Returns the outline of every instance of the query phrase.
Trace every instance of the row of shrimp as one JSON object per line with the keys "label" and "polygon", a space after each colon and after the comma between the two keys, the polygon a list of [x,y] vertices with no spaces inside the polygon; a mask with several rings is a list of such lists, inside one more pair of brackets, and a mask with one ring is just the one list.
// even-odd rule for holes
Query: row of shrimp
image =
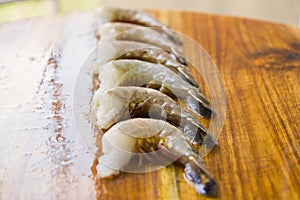
{"label": "row of shrimp", "polygon": [[[96,120],[95,125],[104,131],[101,148],[102,154],[98,159],[97,173],[98,177],[103,178],[114,176],[123,171],[131,172],[150,171],[155,166],[163,167],[170,164],[175,160],[184,166],[184,178],[198,193],[208,196],[216,196],[217,184],[207,170],[196,147],[205,143],[215,144],[216,140],[200,122],[199,117],[209,119],[214,112],[210,106],[209,101],[200,91],[199,86],[190,71],[183,53],[183,45],[178,35],[150,15],[142,11],[122,8],[103,7],[96,11],[96,36],[99,40],[97,51],[97,57],[92,66],[93,78],[97,80],[93,98],[93,109]],[[151,163],[152,168],[145,167],[145,163]]]}

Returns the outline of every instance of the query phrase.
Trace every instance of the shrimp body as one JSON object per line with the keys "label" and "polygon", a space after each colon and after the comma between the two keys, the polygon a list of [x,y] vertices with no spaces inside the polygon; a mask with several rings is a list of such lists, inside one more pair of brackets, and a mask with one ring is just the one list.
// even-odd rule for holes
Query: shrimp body
{"label": "shrimp body", "polygon": [[176,73],[171,70],[160,64],[154,64],[142,61],[136,60],[128,60],[125,59],[121,60],[117,60],[106,63],[105,66],[99,67],[99,80],[101,80],[101,84],[98,92],[102,92],[108,89],[120,86],[143,86],[159,90],[169,96],[182,102],[186,104],[189,109],[194,113],[203,116],[209,116],[212,109],[204,102],[199,100],[199,98],[194,98],[195,95],[199,96],[201,95],[197,89],[186,82],[179,77]]}
{"label": "shrimp body", "polygon": [[139,25],[125,23],[121,23],[115,22],[113,23],[107,23],[102,26],[99,30],[99,38],[101,38],[101,40],[110,39],[120,40],[135,41],[149,44],[154,45],[170,52],[172,52],[182,59],[185,59],[181,56],[183,55],[183,51],[180,46],[175,43],[167,38],[163,37],[160,33],[156,31],[157,28],[148,27],[144,27]]}
{"label": "shrimp body", "polygon": [[204,143],[203,142],[205,138],[208,143],[215,144],[216,141],[203,125],[193,116],[184,110],[172,99],[166,95],[156,90],[147,88],[135,87],[115,87],[115,88],[107,90],[103,92],[99,91],[95,92],[93,101],[94,109],[96,113],[96,124],[103,129],[109,129],[114,124],[132,118],[150,118],[166,120],[167,121],[181,129],[190,142],[195,145]]}
{"label": "shrimp body", "polygon": [[[108,22],[122,22],[135,24],[148,27],[151,27],[160,28],[158,29],[161,34],[165,35],[176,43],[180,45],[183,43],[179,39],[178,35],[169,29],[163,24],[157,20],[152,16],[148,14],[138,10],[128,9],[123,8],[105,7],[100,7],[96,12],[96,21],[98,22],[95,26],[100,27],[104,24]],[[98,31],[95,35],[99,35]]]}
{"label": "shrimp body", "polygon": [[95,51],[95,60],[92,64],[92,72],[93,74],[97,74],[99,70],[99,68],[107,62],[116,59],[121,56],[133,50],[138,49],[150,48],[151,49],[158,49],[158,47],[152,45],[139,42],[132,41],[112,40],[107,40],[109,41],[104,41],[100,43],[99,44]]}
{"label": "shrimp body", "polygon": [[112,40],[105,41],[101,42],[96,50],[96,59],[93,64],[92,71],[93,73],[97,73],[98,68],[105,63],[112,60],[117,59],[135,59],[142,60],[148,62],[154,63],[158,63],[162,64],[175,72],[184,80],[197,88],[198,86],[197,82],[194,79],[187,66],[184,65],[185,61],[181,58],[170,52],[164,50],[153,45],[134,41]]}
{"label": "shrimp body", "polygon": [[[104,135],[102,139],[102,150],[104,154],[99,159],[99,164],[97,168],[98,175],[103,178],[118,174],[120,170],[124,171],[153,170],[153,166],[166,166],[176,160],[184,166],[184,176],[186,181],[195,188],[198,193],[209,196],[216,196],[217,184],[207,170],[203,163],[201,158],[196,154],[183,135],[181,130],[172,125],[167,122],[161,120],[136,118],[120,122],[108,130]],[[138,165],[131,160],[136,156],[141,159]],[[153,164],[149,169],[147,160],[148,161]]]}
{"label": "shrimp body", "polygon": [[151,48],[147,47],[145,48],[141,48],[133,49],[121,55],[117,58],[115,59],[137,59],[153,63],[159,63],[164,65],[174,71],[178,73],[181,77],[183,79],[193,85],[197,87],[198,87],[198,85],[191,74],[188,67],[187,68],[185,59],[182,59],[174,54],[162,49],[156,48]]}

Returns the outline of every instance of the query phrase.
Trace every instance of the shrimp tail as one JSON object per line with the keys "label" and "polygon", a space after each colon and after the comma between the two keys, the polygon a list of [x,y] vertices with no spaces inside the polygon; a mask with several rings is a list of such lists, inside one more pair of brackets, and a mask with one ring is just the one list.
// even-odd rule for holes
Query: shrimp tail
{"label": "shrimp tail", "polygon": [[194,187],[197,192],[201,194],[206,196],[213,197],[217,196],[218,190],[218,186],[216,182],[209,173],[204,164],[201,160],[194,156],[189,156],[188,158],[184,156],[184,157],[179,160],[180,161],[185,163],[184,173],[184,177],[187,182],[192,186]]}
{"label": "shrimp tail", "polygon": [[209,102],[204,95],[199,92],[197,92],[194,90],[189,90],[188,93],[192,96],[187,96],[189,97],[185,98],[185,102],[190,110],[194,112],[194,113],[198,113],[201,117],[208,118],[212,116],[212,114],[215,114],[215,111],[209,106]]}
{"label": "shrimp tail", "polygon": [[197,92],[199,91],[195,92],[197,91],[189,91],[189,93],[193,96],[194,96],[195,99],[199,99],[197,100],[203,103],[203,104],[208,105],[210,104],[210,101],[200,92],[202,91]]}
{"label": "shrimp tail", "polygon": [[175,44],[179,45],[183,45],[183,43],[177,34],[178,33],[176,33],[170,29],[165,26],[162,26],[161,28],[165,34],[166,34],[168,38],[174,42]]}
{"label": "shrimp tail", "polygon": [[[191,186],[195,188],[197,192],[201,194],[209,197],[213,197],[217,196],[218,189],[218,185],[214,179],[210,174],[207,169],[202,160],[193,148],[194,147],[190,147],[181,155],[177,161],[183,165],[184,166],[184,170],[183,175],[185,179]],[[156,146],[160,149],[164,151],[161,151],[162,155],[159,157],[167,157],[172,159],[173,158],[174,160],[176,154],[172,153],[166,146],[165,142],[161,143],[161,142]]]}
{"label": "shrimp tail", "polygon": [[184,67],[178,67],[179,74],[181,77],[192,85],[198,88],[199,86],[198,84],[193,77],[191,73],[186,66],[182,66]]}
{"label": "shrimp tail", "polygon": [[201,144],[205,146],[213,146],[218,143],[217,141],[213,136],[202,124],[193,122],[194,121],[190,121],[196,128],[197,126],[197,132],[194,136],[192,143],[195,145]]}

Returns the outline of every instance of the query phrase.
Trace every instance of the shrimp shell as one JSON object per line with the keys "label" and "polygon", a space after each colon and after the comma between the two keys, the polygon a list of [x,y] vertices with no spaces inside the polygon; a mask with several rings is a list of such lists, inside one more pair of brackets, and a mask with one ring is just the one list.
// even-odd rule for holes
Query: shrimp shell
{"label": "shrimp shell", "polygon": [[[158,48],[154,48],[144,47],[146,48],[141,48],[133,49],[123,54],[117,58],[115,59],[136,59],[145,61],[153,63],[158,63],[162,64],[175,72],[184,80],[192,85],[196,87],[200,87],[199,86],[195,79],[194,79],[187,66],[183,65],[183,61],[175,55],[173,54]],[[204,96],[204,101],[208,104],[210,103],[209,102]]]}
{"label": "shrimp shell", "polygon": [[177,56],[181,58],[181,60],[184,60],[183,53],[184,55],[182,48],[178,45],[168,38],[162,37],[163,35],[156,31],[157,28],[149,27],[144,27],[139,25],[124,23],[113,22],[115,23],[108,23],[104,24],[100,29],[99,27],[98,33],[101,34],[97,37],[101,38],[100,43],[102,39],[107,39],[107,38],[111,39],[120,40],[134,41],[141,42],[151,44],[173,53]]}
{"label": "shrimp shell", "polygon": [[102,92],[98,90],[94,93],[93,103],[94,107],[93,109],[96,113],[96,125],[103,129],[109,129],[113,124],[132,118],[152,118],[165,120],[176,126],[182,130],[190,142],[194,145],[203,144],[204,138],[208,145],[212,145],[216,144],[216,141],[203,125],[193,116],[184,110],[172,99],[166,95],[156,90],[147,88],[135,87],[116,87]]}
{"label": "shrimp shell", "polygon": [[[167,166],[176,160],[184,166],[184,177],[187,182],[196,189],[198,193],[208,196],[215,196],[217,191],[217,184],[207,170],[201,159],[188,144],[181,131],[181,130],[166,122],[161,120],[136,118],[121,122],[120,122],[109,129],[104,135],[102,141],[102,150],[104,154],[99,159],[99,164],[97,167],[98,175],[103,178],[118,174],[120,170],[134,172],[144,170],[152,170],[158,167]],[[134,156],[138,156],[140,159],[138,163],[134,162]],[[148,159],[152,165],[152,166],[147,163]]]}
{"label": "shrimp shell", "polygon": [[149,48],[152,49],[159,49],[159,48],[153,45],[143,43],[139,42],[129,41],[113,40],[110,40],[106,41],[102,41],[98,46],[95,52],[95,60],[93,63],[92,68],[92,72],[93,74],[97,74],[100,67],[107,62],[115,59],[130,51],[137,49]]}
{"label": "shrimp shell", "polygon": [[[124,8],[104,7],[100,7],[96,12],[96,21],[98,22],[95,26],[100,27],[104,24],[108,22],[122,22],[135,24],[143,26],[160,28],[156,30],[158,30],[163,34],[165,35],[177,44],[181,46],[182,43],[177,34],[169,29],[163,24],[157,20],[152,16],[142,11],[138,10],[128,9]],[[99,35],[98,31],[95,35]]]}
{"label": "shrimp shell", "polygon": [[199,100],[199,98],[194,98],[194,96],[201,96],[198,90],[183,80],[175,73],[171,70],[160,64],[154,64],[142,61],[136,60],[125,60],[121,60],[111,61],[105,64],[105,66],[99,67],[99,80],[101,80],[101,84],[99,90],[101,92],[114,87],[123,86],[145,86],[150,88],[157,89],[171,97],[185,103],[190,110],[194,113],[203,117],[207,117],[210,116],[212,109],[204,102]]}
{"label": "shrimp shell", "polygon": [[[153,63],[158,63],[162,64],[175,72],[184,80],[194,86],[198,87],[198,85],[189,71],[188,67],[181,64],[182,60],[175,55],[171,53],[152,45],[138,42],[130,41],[119,41],[114,40],[110,41],[106,41],[102,42],[96,50],[96,59],[92,67],[92,73],[97,75],[99,68],[100,67],[107,62],[116,59],[136,59],[145,61]],[[209,104],[209,101],[204,97],[201,99]]]}

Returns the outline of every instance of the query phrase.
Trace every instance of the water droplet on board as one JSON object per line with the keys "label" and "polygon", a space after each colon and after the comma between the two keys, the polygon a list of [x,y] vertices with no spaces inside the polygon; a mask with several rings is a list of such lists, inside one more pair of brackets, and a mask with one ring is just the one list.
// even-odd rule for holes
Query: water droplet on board
{"label": "water droplet on board", "polygon": [[8,67],[6,65],[2,65],[1,67],[0,65],[0,91],[3,90],[7,90],[9,89],[14,85],[10,83],[9,82],[10,73]]}

